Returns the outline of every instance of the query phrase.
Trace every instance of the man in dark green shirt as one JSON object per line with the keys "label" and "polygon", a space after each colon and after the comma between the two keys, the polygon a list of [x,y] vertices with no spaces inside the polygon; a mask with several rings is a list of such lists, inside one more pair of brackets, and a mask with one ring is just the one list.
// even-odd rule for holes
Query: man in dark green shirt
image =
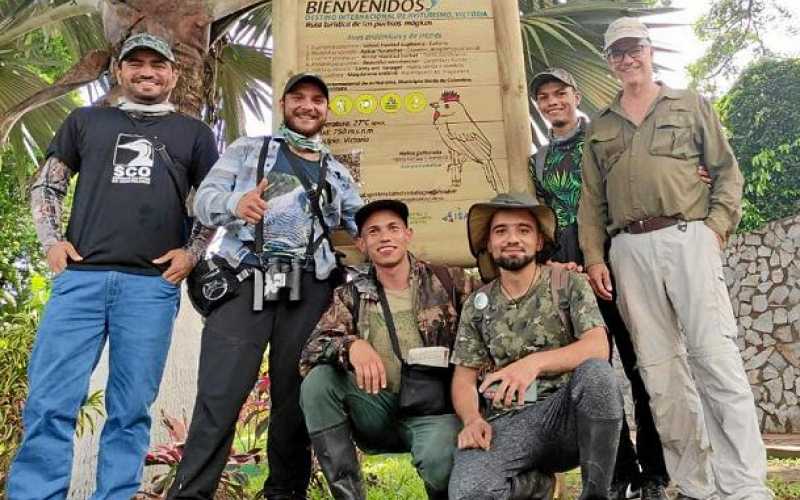
{"label": "man in dark green shirt", "polygon": [[[547,144],[541,147],[531,159],[530,170],[538,198],[555,209],[559,224],[557,239],[558,247],[551,259],[555,262],[573,262],[582,267],[585,263],[579,247],[577,217],[581,188],[581,167],[585,136],[586,120],[577,114],[581,98],[573,76],[562,68],[553,68],[537,74],[532,81],[531,92],[541,113],[551,126]],[[610,345],[613,337],[626,375],[630,381],[635,409],[637,437],[635,450],[627,423],[624,418],[611,495],[612,500],[628,498],[628,490],[639,491],[643,500],[667,500],[664,488],[669,482],[660,441],[649,406],[649,398],[638,370],[636,355],[630,340],[630,335],[613,301],[599,300],[598,305],[608,329]]]}

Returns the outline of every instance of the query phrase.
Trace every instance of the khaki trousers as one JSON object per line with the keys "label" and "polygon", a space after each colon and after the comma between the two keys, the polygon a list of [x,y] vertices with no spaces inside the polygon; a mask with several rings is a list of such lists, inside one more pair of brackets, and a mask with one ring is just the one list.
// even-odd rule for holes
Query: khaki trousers
{"label": "khaki trousers", "polygon": [[639,235],[621,233],[613,238],[610,253],[611,264],[617,281],[619,309],[630,331],[642,376],[651,399],[650,404],[663,447],[668,472],[682,493],[698,499],[757,500],[774,498],[766,486],[766,454],[758,426],[753,397],[735,341],[737,329],[722,271],[721,254],[714,232],[701,221],[694,221]]}

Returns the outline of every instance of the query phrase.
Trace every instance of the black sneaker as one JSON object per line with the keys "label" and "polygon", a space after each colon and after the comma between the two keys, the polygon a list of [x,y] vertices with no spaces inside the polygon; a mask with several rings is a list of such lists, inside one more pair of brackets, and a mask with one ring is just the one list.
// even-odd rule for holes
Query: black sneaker
{"label": "black sneaker", "polygon": [[641,500],[668,500],[668,496],[666,494],[665,489],[660,483],[656,482],[645,482],[641,488]]}

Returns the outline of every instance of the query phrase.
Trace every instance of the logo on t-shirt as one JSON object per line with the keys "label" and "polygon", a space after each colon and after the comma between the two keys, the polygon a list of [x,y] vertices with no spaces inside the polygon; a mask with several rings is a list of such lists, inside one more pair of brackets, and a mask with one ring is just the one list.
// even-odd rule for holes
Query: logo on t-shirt
{"label": "logo on t-shirt", "polygon": [[154,147],[149,140],[141,136],[121,133],[118,137],[115,148],[113,161],[114,169],[111,183],[132,184],[150,184],[151,173],[154,162]]}

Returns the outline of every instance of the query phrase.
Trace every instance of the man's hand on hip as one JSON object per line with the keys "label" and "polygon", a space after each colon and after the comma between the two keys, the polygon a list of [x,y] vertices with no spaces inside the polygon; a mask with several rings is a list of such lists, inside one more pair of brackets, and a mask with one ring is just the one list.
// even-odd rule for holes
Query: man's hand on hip
{"label": "man's hand on hip", "polygon": [[56,274],[60,273],[66,268],[68,261],[79,262],[83,260],[83,258],[77,251],[71,243],[67,241],[59,241],[49,248],[46,256],[48,265],[51,271]]}
{"label": "man's hand on hip", "polygon": [[385,369],[382,361],[379,355],[371,345],[365,340],[358,339],[350,345],[348,355],[350,363],[353,367],[355,372],[358,388],[368,393],[376,394],[381,390],[387,388],[387,382]]}
{"label": "man's hand on hip", "polygon": [[486,450],[490,448],[492,437],[492,430],[491,425],[482,418],[478,417],[469,422],[465,422],[463,429],[459,432],[457,442],[459,449],[480,448]]}
{"label": "man's hand on hip", "polygon": [[162,273],[162,277],[166,280],[176,285],[180,283],[191,271],[196,263],[194,256],[186,250],[182,249],[172,249],[152,262],[159,265],[169,262],[169,267]]}
{"label": "man's hand on hip", "polygon": [[587,270],[589,278],[589,282],[596,295],[603,300],[610,301],[613,297],[612,293],[613,289],[611,282],[610,272],[606,264],[602,263],[590,265]]}
{"label": "man's hand on hip", "polygon": [[236,216],[251,224],[256,224],[263,219],[267,209],[267,202],[261,197],[267,188],[268,184],[267,179],[262,179],[260,183],[252,190],[247,192],[239,201],[236,208]]}

